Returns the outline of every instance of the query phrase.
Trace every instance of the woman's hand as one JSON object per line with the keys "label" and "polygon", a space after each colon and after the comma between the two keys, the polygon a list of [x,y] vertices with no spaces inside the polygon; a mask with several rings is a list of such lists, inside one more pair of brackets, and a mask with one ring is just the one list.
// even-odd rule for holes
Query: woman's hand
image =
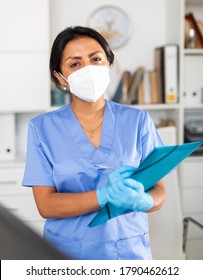
{"label": "woman's hand", "polygon": [[118,208],[122,208],[124,210],[132,210],[140,212],[146,211],[152,208],[153,206],[153,200],[152,196],[144,191],[144,188],[142,184],[133,179],[128,178],[118,182],[112,185],[108,192],[107,198],[109,203],[113,205]]}
{"label": "woman's hand", "polygon": [[103,208],[107,202],[111,203],[114,207],[121,208],[124,210],[145,211],[150,209],[153,205],[153,197],[149,194],[144,192],[144,188],[142,184],[133,179],[130,179],[131,175],[135,172],[136,168],[131,166],[124,166],[112,172],[109,176],[109,182],[106,187],[100,188],[96,191],[99,205]]}
{"label": "woman's hand", "polygon": [[108,201],[109,190],[113,188],[112,187],[113,185],[117,185],[118,182],[122,182],[123,180],[128,178],[135,172],[136,168],[134,167],[125,165],[125,166],[122,167],[117,169],[110,174],[109,177],[109,181],[106,187],[103,187],[96,190],[97,197],[99,205],[102,207],[104,207]]}

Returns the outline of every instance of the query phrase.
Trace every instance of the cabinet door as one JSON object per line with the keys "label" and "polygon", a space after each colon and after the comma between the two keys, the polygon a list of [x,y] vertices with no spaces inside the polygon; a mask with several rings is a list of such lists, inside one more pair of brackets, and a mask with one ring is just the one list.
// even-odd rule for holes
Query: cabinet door
{"label": "cabinet door", "polygon": [[194,188],[186,188],[182,190],[182,204],[183,212],[191,215],[195,213],[203,213],[203,187],[201,188],[196,188],[194,185]]}
{"label": "cabinet door", "polygon": [[194,156],[193,160],[189,158],[184,161],[181,165],[181,184],[183,189],[188,188],[193,189],[194,193],[196,188],[203,188],[203,157],[199,157],[195,158]]}
{"label": "cabinet door", "polygon": [[[195,158],[195,157],[189,158],[184,161],[181,165],[181,182],[182,204],[182,208],[184,217],[190,217],[194,219],[201,224],[203,224],[203,171],[202,173],[203,167],[203,159],[200,157]],[[191,222],[189,222],[188,228],[186,248],[186,253],[187,259],[203,259],[203,230],[196,225]]]}
{"label": "cabinet door", "polygon": [[183,213],[186,215],[190,215],[198,213],[202,213],[203,215],[203,183],[202,185],[203,179],[203,159],[199,158],[199,160],[194,158],[194,161],[189,158],[182,163],[181,168],[181,172],[182,202]]}
{"label": "cabinet door", "polygon": [[0,114],[0,161],[11,161],[15,160],[15,153],[16,155],[15,148],[15,117],[13,113],[9,113],[5,114]]}
{"label": "cabinet door", "polygon": [[0,53],[0,110],[4,111],[8,111],[12,110],[17,112],[20,111],[34,111],[47,110],[50,104],[50,84],[48,58],[48,54],[44,53]]}
{"label": "cabinet door", "polygon": [[19,167],[0,167],[0,203],[9,211],[19,219],[21,220],[34,230],[38,232],[41,236],[43,231],[44,220],[39,214],[36,206],[31,188],[27,187],[22,187],[21,184],[22,179],[24,170],[23,166]]}
{"label": "cabinet door", "polygon": [[0,36],[1,38],[0,51],[48,51],[49,45],[49,1],[47,0],[6,0],[1,0],[0,17]]}

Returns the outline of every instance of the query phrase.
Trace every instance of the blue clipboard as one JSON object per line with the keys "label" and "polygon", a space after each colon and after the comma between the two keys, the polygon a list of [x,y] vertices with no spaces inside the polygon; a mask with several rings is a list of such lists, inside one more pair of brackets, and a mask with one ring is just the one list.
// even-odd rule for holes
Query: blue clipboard
{"label": "blue clipboard", "polygon": [[[179,145],[172,146],[168,146],[156,147],[147,157],[143,162],[136,170],[131,177],[132,178],[142,183],[146,192],[148,190],[152,187],[160,180],[175,168],[186,158],[200,146],[203,144],[203,141],[199,141],[197,142],[192,142]],[[110,219],[122,214],[124,214],[122,209],[117,208],[110,204],[108,204],[103,208],[102,208],[87,226],[92,227],[102,224],[106,222]]]}

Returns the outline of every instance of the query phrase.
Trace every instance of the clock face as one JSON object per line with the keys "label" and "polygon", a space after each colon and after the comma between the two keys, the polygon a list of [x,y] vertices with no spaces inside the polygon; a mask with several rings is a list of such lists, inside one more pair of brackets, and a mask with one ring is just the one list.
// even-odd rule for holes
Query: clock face
{"label": "clock face", "polygon": [[126,43],[129,38],[130,32],[130,23],[129,19],[127,15],[124,11],[119,8],[115,6],[103,6],[95,11],[90,17],[88,21],[88,26],[98,31],[107,41],[112,49],[114,49],[118,48],[122,46]]}

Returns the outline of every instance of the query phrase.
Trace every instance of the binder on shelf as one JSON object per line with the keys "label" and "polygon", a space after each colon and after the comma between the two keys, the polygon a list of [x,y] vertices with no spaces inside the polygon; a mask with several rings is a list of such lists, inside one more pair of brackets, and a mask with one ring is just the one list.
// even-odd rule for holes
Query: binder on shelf
{"label": "binder on shelf", "polygon": [[163,96],[163,90],[164,92],[163,85],[163,66],[161,54],[161,50],[160,48],[156,48],[155,51],[155,70],[157,74],[157,88],[155,94],[156,94],[156,98],[155,98],[157,103],[164,103]]}
{"label": "binder on shelf", "polygon": [[168,44],[161,47],[156,48],[155,51],[155,64],[156,70],[158,74],[158,81],[159,97],[160,103],[177,103],[178,99],[178,46],[175,44]]}
{"label": "binder on shelf", "polygon": [[1,114],[0,115],[0,161],[11,161],[15,160],[15,115],[11,113],[5,113]]}
{"label": "binder on shelf", "polygon": [[[130,177],[142,183],[146,192],[148,190],[151,188],[160,180],[175,168],[186,158],[202,145],[203,145],[203,141],[196,142],[188,143],[185,144],[168,146],[156,147],[148,156],[136,170],[134,174]],[[112,205],[108,203],[106,206],[99,210],[97,214],[88,225],[89,227],[93,227],[101,224],[108,221],[110,219],[122,214],[126,213],[121,209],[117,208]]]}

